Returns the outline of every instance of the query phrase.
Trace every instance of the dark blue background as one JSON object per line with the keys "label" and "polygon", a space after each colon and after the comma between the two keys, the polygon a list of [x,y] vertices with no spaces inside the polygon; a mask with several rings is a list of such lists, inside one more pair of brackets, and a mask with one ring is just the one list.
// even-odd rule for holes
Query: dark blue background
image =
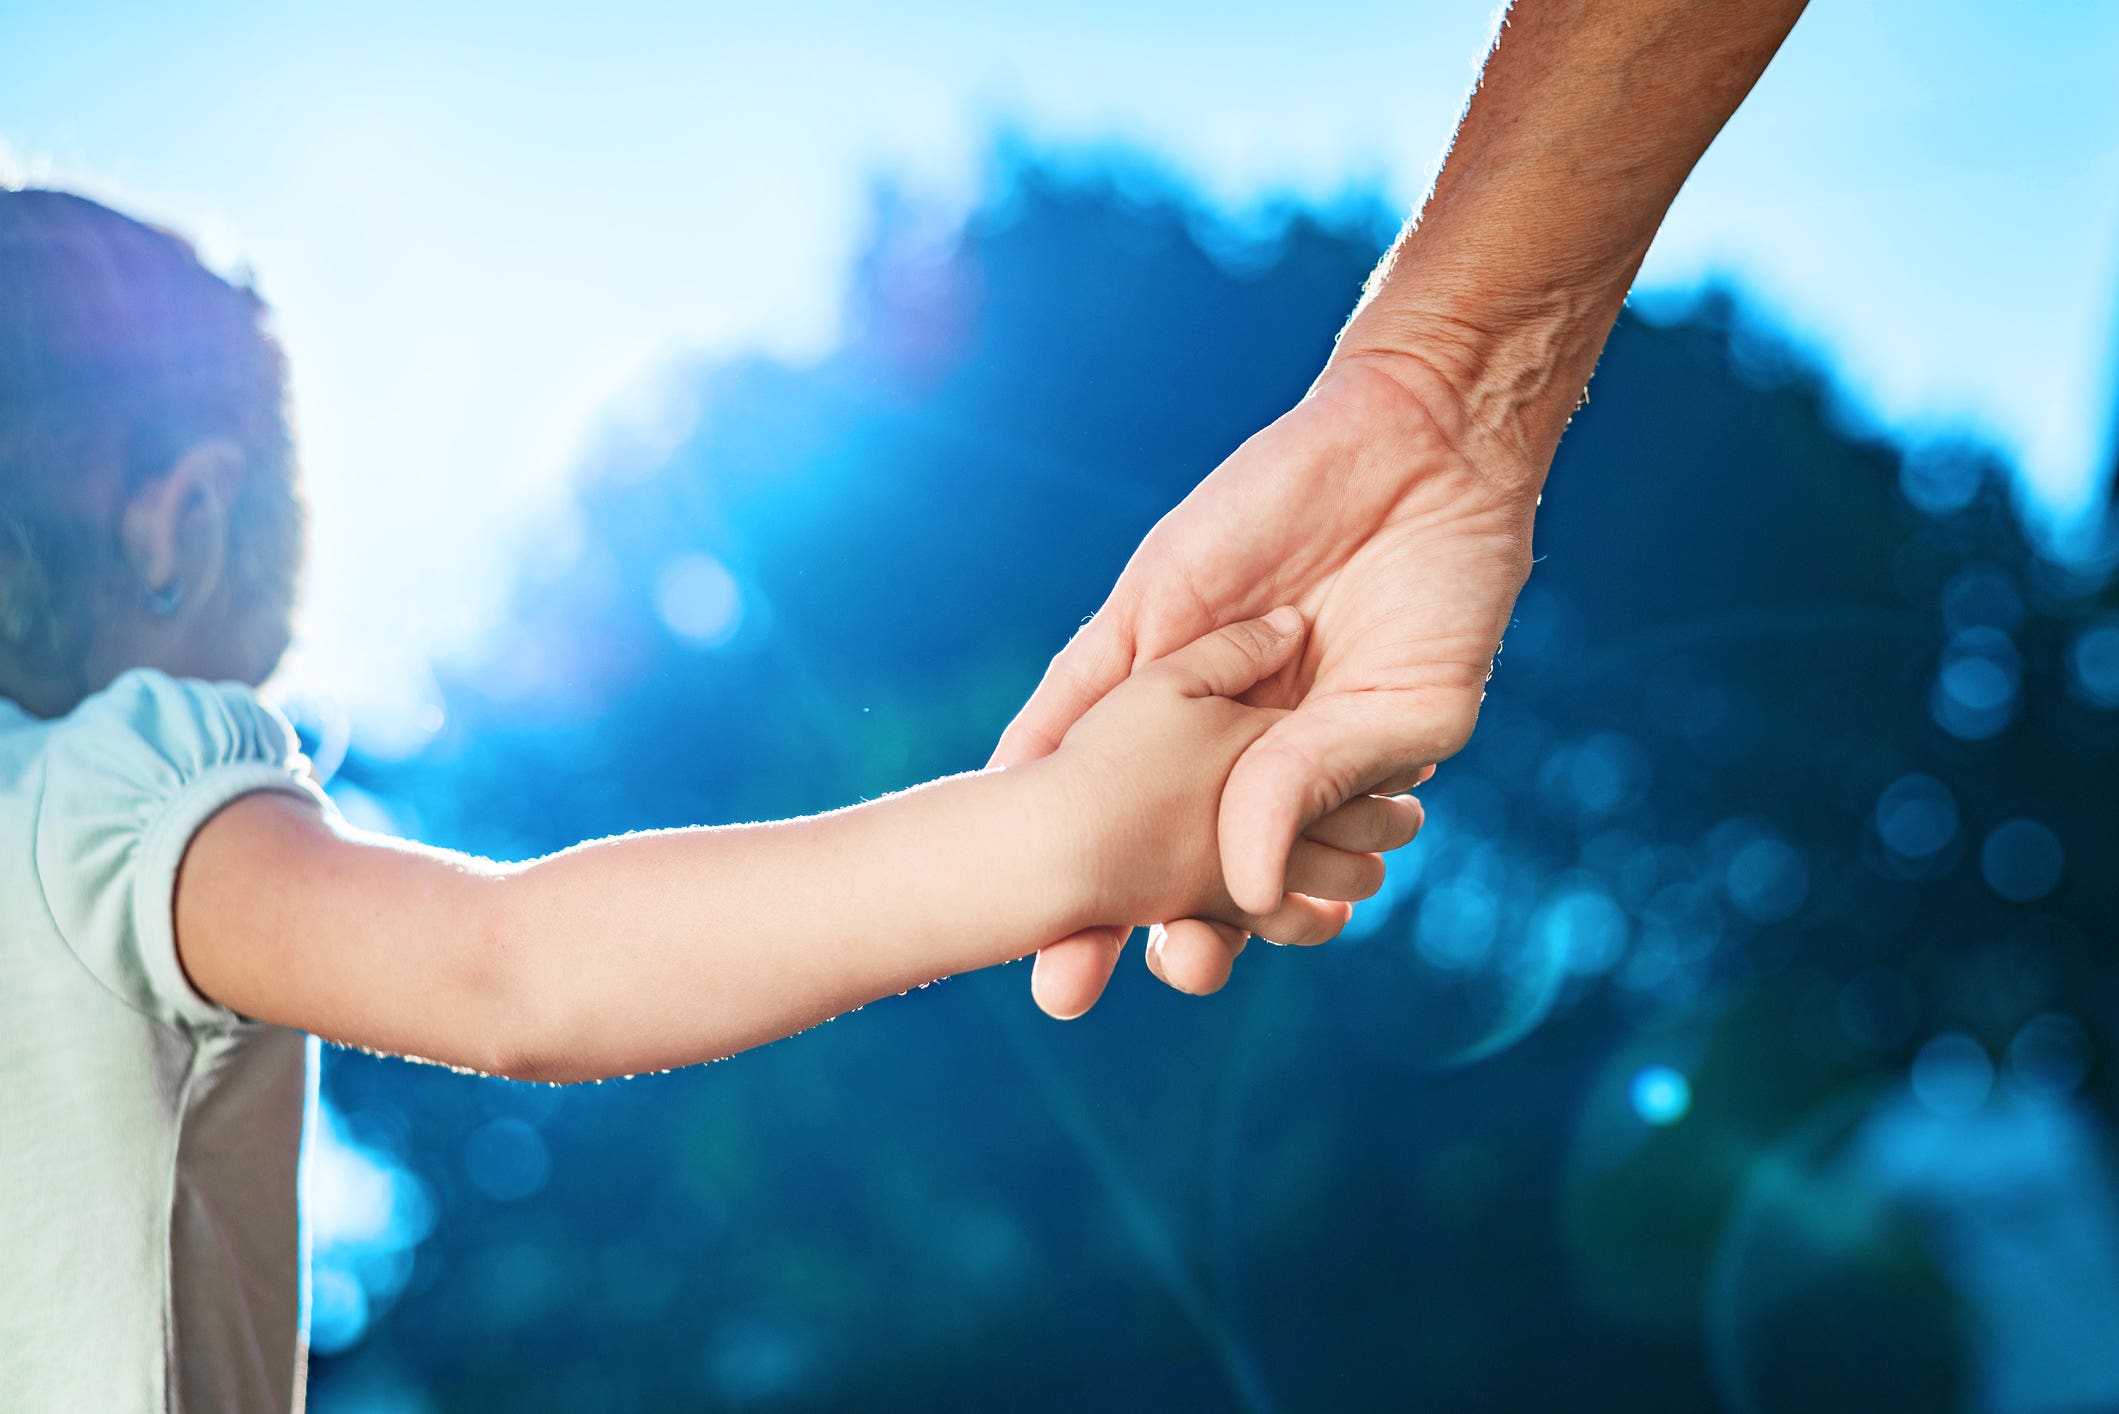
{"label": "dark blue background", "polygon": [[[1253,948],[1222,995],[1199,1002],[1152,984],[1130,950],[1106,1004],[1067,1027],[1034,1013],[1021,965],[895,998],[768,1050],[679,1074],[552,1092],[332,1052],[324,1092],[354,1141],[402,1160],[432,1221],[385,1261],[320,1253],[315,1408],[485,1409],[1890,1409],[2119,1407],[2119,1198],[2111,1145],[2114,994],[2111,782],[2119,724],[2119,635],[2098,567],[2041,559],[2011,514],[2009,470],[1977,445],[1885,446],[1845,430],[1825,372],[1746,315],[1741,298],[1709,290],[1690,306],[1623,318],[1552,473],[1526,591],[1475,743],[1424,791],[1433,824],[1349,937],[1315,954]],[[525,554],[507,631],[445,679],[448,728],[409,763],[352,754],[339,780],[434,842],[517,858],[606,832],[804,813],[979,764],[1049,656],[1099,600],[1144,530],[1243,438],[1301,396],[1390,229],[1380,208],[1288,212],[1273,231],[1232,231],[1152,170],[1010,159],[952,240],[883,196],[839,351],[812,367],[745,361],[672,370],[698,421],[674,451],[615,432],[582,472],[577,521]],[[674,632],[658,596],[680,556],[711,555],[741,594],[732,637],[707,649]],[[350,1280],[370,1322],[344,1320]]]}

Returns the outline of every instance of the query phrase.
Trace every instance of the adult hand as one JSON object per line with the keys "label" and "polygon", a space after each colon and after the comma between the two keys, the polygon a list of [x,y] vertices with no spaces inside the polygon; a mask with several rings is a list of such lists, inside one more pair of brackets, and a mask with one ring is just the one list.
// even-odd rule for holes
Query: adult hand
{"label": "adult hand", "polygon": [[[1302,403],[1244,445],[1148,535],[1104,607],[1055,661],[995,755],[1004,764],[1049,752],[1085,709],[1138,666],[1211,629],[1291,602],[1307,613],[1312,633],[1299,661],[1250,693],[1249,700],[1296,709],[1241,756],[1224,788],[1218,830],[1229,893],[1246,913],[1320,941],[1345,921],[1346,907],[1280,895],[1291,842],[1331,807],[1362,793],[1403,788],[1469,738],[1493,655],[1528,569],[1536,492],[1658,226],[1685,179],[1795,23],[1805,0],[1605,0],[1516,0],[1502,11],[1495,40],[1431,192],[1371,278],[1325,373]],[[1054,1015],[1079,1015],[1099,997],[1123,937],[1109,928],[1044,949],[1032,979],[1037,1001]],[[1150,967],[1182,990],[1211,990],[1222,982],[1242,937],[1185,921],[1150,939]]]}
{"label": "adult hand", "polygon": [[[1247,702],[1295,709],[1242,755],[1225,785],[1218,838],[1229,892],[1245,912],[1294,920],[1293,941],[1324,942],[1347,920],[1349,906],[1283,895],[1285,861],[1297,838],[1336,807],[1360,795],[1406,791],[1469,739],[1493,658],[1530,564],[1530,534],[1541,465],[1506,439],[1488,436],[1426,365],[1400,355],[1354,355],[1335,360],[1301,403],[1245,443],[1148,534],[1101,609],[1057,657],[997,748],[996,762],[1015,765],[1050,752],[1088,708],[1137,668],[1216,628],[1293,603],[1312,626],[1301,658],[1248,694]],[[1098,928],[1043,948],[1033,971],[1033,996],[1048,1014],[1072,1018],[1093,1006],[1112,972],[1124,932]],[[1181,991],[1210,992],[1223,983],[1244,937],[1221,925],[1181,919],[1150,936],[1149,967]]]}

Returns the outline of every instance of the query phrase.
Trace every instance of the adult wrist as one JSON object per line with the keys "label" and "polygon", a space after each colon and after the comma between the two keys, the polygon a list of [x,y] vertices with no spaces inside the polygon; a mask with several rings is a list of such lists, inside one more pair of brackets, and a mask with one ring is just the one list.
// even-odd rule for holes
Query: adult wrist
{"label": "adult wrist", "polygon": [[1421,402],[1428,415],[1490,482],[1535,498],[1566,426],[1583,399],[1594,365],[1625,296],[1625,281],[1568,283],[1527,290],[1431,267],[1405,248],[1347,322],[1325,370],[1364,366],[1384,372]]}
{"label": "adult wrist", "polygon": [[1429,341],[1416,346],[1341,343],[1312,386],[1310,396],[1332,399],[1379,436],[1405,438],[1421,426],[1438,436],[1466,467],[1479,473],[1476,487],[1534,509],[1553,450],[1543,447],[1515,421],[1495,413],[1479,414],[1481,384],[1476,372]]}

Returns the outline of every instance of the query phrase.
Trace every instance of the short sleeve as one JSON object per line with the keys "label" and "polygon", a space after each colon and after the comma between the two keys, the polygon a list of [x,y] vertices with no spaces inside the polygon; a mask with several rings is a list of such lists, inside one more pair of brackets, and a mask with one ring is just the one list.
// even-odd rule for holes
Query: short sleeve
{"label": "short sleeve", "polygon": [[177,872],[193,836],[215,813],[238,797],[261,790],[284,791],[324,802],[285,718],[240,685],[179,681],[151,670],[135,670],[86,701],[54,729],[47,744],[35,843],[36,873],[56,929],[84,966],[122,1002],[163,1023],[194,1030],[222,1030],[241,1019],[197,993],[178,964],[173,911]]}

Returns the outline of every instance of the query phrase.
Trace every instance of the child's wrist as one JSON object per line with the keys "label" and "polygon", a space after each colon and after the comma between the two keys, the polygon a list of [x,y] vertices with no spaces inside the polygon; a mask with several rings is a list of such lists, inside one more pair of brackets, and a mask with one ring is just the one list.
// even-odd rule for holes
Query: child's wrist
{"label": "child's wrist", "polygon": [[1054,939],[1086,927],[1115,921],[1111,884],[1108,809],[1098,808],[1094,791],[1076,762],[1063,752],[1009,770],[1025,794],[1022,805],[1037,843],[1033,847],[1046,874],[1046,897],[1052,901],[1057,924]]}

